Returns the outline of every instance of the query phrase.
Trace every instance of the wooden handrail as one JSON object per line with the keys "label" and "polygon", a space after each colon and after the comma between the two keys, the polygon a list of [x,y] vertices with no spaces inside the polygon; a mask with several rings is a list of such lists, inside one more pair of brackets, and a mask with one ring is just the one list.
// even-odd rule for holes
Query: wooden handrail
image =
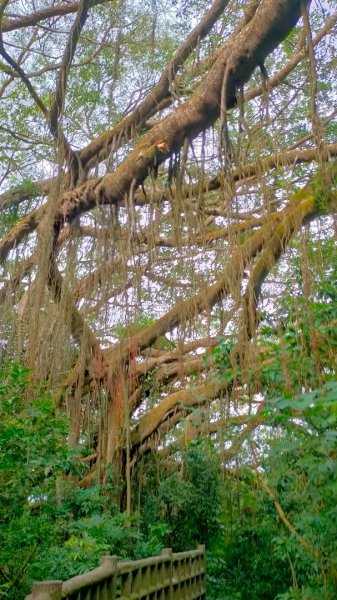
{"label": "wooden handrail", "polygon": [[64,581],[46,581],[34,583],[31,594],[25,600],[76,600],[138,600],[146,600],[156,592],[160,592],[160,599],[165,600],[177,600],[182,597],[187,597],[194,600],[202,600],[206,598],[204,557],[205,551],[205,545],[199,545],[197,549],[185,552],[175,553],[169,548],[164,549],[160,555],[136,561],[118,562],[117,556],[106,556],[101,559],[101,565],[93,570]]}

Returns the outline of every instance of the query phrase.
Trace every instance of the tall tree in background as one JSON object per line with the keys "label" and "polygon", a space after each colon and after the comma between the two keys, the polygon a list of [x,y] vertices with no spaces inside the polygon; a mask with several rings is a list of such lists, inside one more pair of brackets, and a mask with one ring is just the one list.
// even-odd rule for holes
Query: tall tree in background
{"label": "tall tree in background", "polygon": [[[2,305],[1,342],[3,355],[30,365],[36,378],[47,380],[55,391],[55,404],[70,415],[74,442],[89,440],[91,470],[81,484],[105,477],[107,464],[125,479],[129,509],[132,473],[144,454],[151,452],[169,453],[199,434],[223,437],[223,431],[233,417],[231,407],[241,401],[241,428],[226,455],[235,456],[247,433],[259,425],[263,401],[259,365],[264,358],[264,348],[256,341],[260,323],[269,313],[277,316],[280,298],[285,294],[288,247],[296,242],[304,266],[300,294],[309,299],[310,285],[306,236],[333,236],[336,168],[336,50],[333,42],[337,19],[335,1],[311,3],[307,0],[218,0],[214,2],[98,0],[53,4],[46,1],[16,3],[4,0],[0,7],[1,135],[0,257],[3,270],[0,295]],[[313,320],[309,318],[310,345],[319,384],[324,378]],[[220,347],[227,371],[219,374],[216,348]],[[246,420],[254,403],[255,419]],[[275,266],[284,254],[279,271]],[[279,331],[283,327],[280,310]]]}

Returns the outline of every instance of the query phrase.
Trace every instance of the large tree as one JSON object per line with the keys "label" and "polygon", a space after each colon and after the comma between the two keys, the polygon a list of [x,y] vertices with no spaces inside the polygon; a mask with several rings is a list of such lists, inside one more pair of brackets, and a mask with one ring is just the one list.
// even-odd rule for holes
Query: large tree
{"label": "large tree", "polygon": [[[45,0],[17,4],[3,0],[0,11],[1,137],[0,254],[3,272],[1,291],[3,354],[29,364],[37,378],[47,379],[55,390],[55,405],[70,414],[74,441],[89,439],[94,448],[88,480],[104,476],[106,464],[111,464],[126,477],[130,493],[130,472],[146,452],[169,452],[201,430],[204,435],[221,433],[232,412],[221,410],[233,398],[258,398],[259,380],[252,386],[248,368],[259,360],[262,350],[255,342],[261,316],[259,305],[265,280],[270,293],[263,309],[273,311],[284,289],[281,270],[275,282],[275,266],[304,226],[317,233],[318,221],[330,228],[335,205],[336,93],[334,34],[337,20],[335,1],[312,4],[307,0],[217,0],[213,2],[98,0],[54,4]],[[213,348],[222,346],[228,353],[231,376],[219,375]],[[258,412],[245,428],[250,430],[260,423]],[[241,444],[244,428],[232,446],[233,454]]]}

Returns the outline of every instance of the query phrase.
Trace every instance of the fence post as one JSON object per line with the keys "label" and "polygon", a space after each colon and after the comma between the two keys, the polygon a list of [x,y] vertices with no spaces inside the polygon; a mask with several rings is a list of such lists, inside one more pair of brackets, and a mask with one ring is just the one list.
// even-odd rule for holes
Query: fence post
{"label": "fence post", "polygon": [[161,554],[162,556],[169,557],[170,561],[169,570],[169,576],[170,582],[168,591],[168,595],[166,596],[167,600],[172,600],[173,598],[173,573],[172,552],[172,548],[166,548],[162,549]]}
{"label": "fence post", "polygon": [[50,581],[35,582],[32,587],[32,591],[30,595],[26,597],[26,600],[61,600],[62,596],[62,580],[48,580]]}
{"label": "fence post", "polygon": [[[204,571],[203,576],[201,579],[201,580],[204,590],[206,590],[206,570],[205,551],[205,544],[199,544],[198,546],[198,550],[201,551],[202,551],[202,559],[203,569]],[[204,598],[207,596],[203,596]]]}
{"label": "fence post", "polygon": [[102,557],[100,562],[101,566],[109,566],[112,572],[111,577],[111,582],[108,586],[108,600],[116,600],[116,584],[117,580],[118,562],[118,556],[113,556],[107,555]]}

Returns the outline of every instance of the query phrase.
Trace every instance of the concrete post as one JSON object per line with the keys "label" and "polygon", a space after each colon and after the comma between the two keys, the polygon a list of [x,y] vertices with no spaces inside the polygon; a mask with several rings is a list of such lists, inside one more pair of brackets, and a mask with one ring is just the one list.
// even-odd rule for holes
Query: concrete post
{"label": "concrete post", "polygon": [[36,582],[33,584],[32,591],[30,595],[26,597],[26,600],[61,600],[62,596],[62,580],[49,580],[41,582]]}
{"label": "concrete post", "polygon": [[169,573],[170,585],[169,583],[168,594],[164,596],[168,600],[172,600],[173,598],[173,570],[172,557],[173,551],[172,553],[172,548],[165,548],[161,550],[161,555],[169,558],[170,560]]}
{"label": "concrete post", "polygon": [[107,555],[102,557],[100,562],[101,566],[108,568],[109,572],[111,571],[111,579],[108,584],[107,591],[107,600],[116,600],[116,589],[118,569],[118,556],[111,556]]}

